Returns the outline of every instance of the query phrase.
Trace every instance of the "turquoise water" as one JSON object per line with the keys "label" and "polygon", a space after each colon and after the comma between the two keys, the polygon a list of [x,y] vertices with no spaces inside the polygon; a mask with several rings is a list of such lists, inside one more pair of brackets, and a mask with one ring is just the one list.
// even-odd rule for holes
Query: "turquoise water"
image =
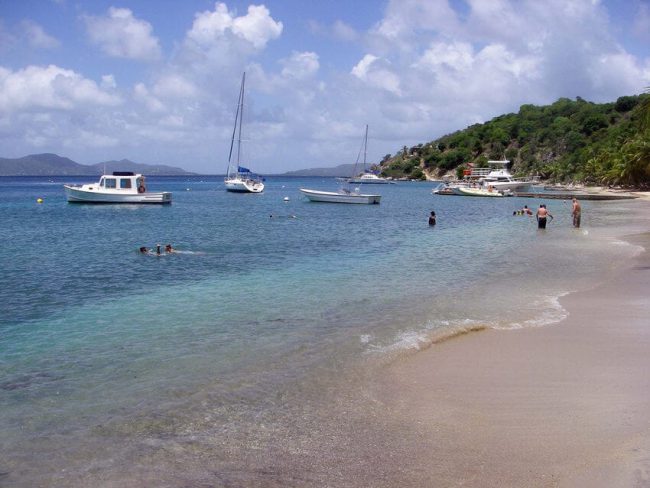
{"label": "turquoise water", "polygon": [[[612,225],[631,233],[646,228],[632,202],[583,202],[583,229],[572,229],[569,202],[546,201],[555,218],[545,231],[538,231],[533,219],[511,213],[526,204],[534,209],[541,201],[515,198],[487,199],[431,195],[432,183],[403,183],[365,188],[382,194],[381,206],[313,204],[301,198],[298,188],[336,189],[334,179],[270,177],[262,195],[227,194],[219,177],[148,178],[152,190],[173,191],[172,206],[66,204],[61,183],[87,180],[0,177],[1,238],[4,248],[0,258],[0,474],[0,486],[87,486],[100,479],[108,486],[140,486],[124,479],[179,487],[221,472],[223,485],[271,485],[262,467],[279,463],[288,472],[303,471],[297,459],[316,457],[342,434],[336,412],[363,417],[370,405],[357,401],[383,365],[459,331],[482,327],[511,328],[556,324],[565,314],[557,298],[572,291],[592,286],[638,251],[611,233]],[[280,479],[277,486],[334,483],[328,461],[322,460],[318,476],[299,484]],[[170,243],[182,253],[157,257],[139,255],[138,247]],[[438,225],[431,229],[426,221],[431,210],[436,210]]]}

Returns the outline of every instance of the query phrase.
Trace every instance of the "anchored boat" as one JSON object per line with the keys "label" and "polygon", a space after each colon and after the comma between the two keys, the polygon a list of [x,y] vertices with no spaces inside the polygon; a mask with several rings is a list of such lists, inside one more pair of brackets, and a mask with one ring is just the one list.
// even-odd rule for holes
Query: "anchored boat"
{"label": "anchored boat", "polygon": [[172,200],[172,192],[149,192],[146,185],[145,178],[142,174],[136,174],[132,172],[114,172],[110,175],[102,175],[98,183],[78,185],[64,185],[67,201],[71,203],[103,203],[158,204],[170,204]]}
{"label": "anchored boat", "polygon": [[[336,192],[316,190],[301,188],[300,192],[313,202],[335,203],[356,204],[379,204],[382,196],[378,194],[365,194],[361,193],[360,188],[356,187],[352,188],[343,186]],[[365,168],[367,148],[368,127],[366,124],[363,148],[363,164]],[[354,167],[359,163],[359,155]]]}

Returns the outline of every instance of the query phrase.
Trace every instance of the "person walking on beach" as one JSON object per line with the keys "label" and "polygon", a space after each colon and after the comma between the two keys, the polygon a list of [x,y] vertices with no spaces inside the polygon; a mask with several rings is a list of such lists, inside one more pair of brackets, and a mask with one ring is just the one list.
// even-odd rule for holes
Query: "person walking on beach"
{"label": "person walking on beach", "polygon": [[545,204],[541,204],[537,212],[536,216],[538,224],[538,229],[545,229],[547,222],[547,218],[553,219],[553,217],[547,209]]}
{"label": "person walking on beach", "polygon": [[431,211],[430,215],[428,220],[429,226],[435,226],[436,224],[436,216],[435,211]]}
{"label": "person walking on beach", "polygon": [[581,206],[576,197],[573,197],[572,202],[573,202],[572,209],[573,225],[576,229],[580,227],[581,219]]}

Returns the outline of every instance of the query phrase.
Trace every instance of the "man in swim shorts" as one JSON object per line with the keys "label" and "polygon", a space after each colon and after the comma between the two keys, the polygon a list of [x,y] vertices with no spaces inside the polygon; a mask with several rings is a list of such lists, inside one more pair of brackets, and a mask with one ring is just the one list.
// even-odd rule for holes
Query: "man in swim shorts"
{"label": "man in swim shorts", "polygon": [[573,225],[576,229],[580,227],[581,219],[581,206],[576,197],[573,197],[572,215],[573,219]]}
{"label": "man in swim shorts", "polygon": [[548,211],[545,204],[541,204],[538,210],[536,215],[538,224],[538,229],[546,229],[547,217],[553,219],[553,217]]}

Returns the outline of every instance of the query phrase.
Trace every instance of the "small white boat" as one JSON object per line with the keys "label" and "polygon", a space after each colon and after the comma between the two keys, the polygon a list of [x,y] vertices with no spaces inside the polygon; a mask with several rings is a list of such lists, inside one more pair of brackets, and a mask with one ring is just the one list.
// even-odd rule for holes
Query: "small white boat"
{"label": "small white boat", "polygon": [[[353,204],[379,204],[381,199],[381,195],[375,194],[363,194],[358,187],[350,189],[350,188],[343,186],[337,192],[328,191],[314,190],[301,188],[300,191],[312,202],[338,203]],[[365,167],[367,148],[368,127],[366,124],[363,148],[363,163]],[[356,172],[356,167],[359,162],[360,153],[355,164],[355,174]],[[351,179],[344,181],[351,184],[355,179]]]}
{"label": "small white boat", "polygon": [[375,194],[363,194],[357,191],[342,189],[336,192],[325,191],[305,189],[301,188],[300,191],[312,202],[338,203],[357,204],[380,204],[381,195]]}
{"label": "small white boat", "polygon": [[170,204],[172,200],[172,192],[150,192],[146,189],[145,176],[131,172],[113,172],[112,175],[103,175],[97,183],[78,185],[64,185],[67,201],[73,203],[112,203],[147,204]]}
{"label": "small white boat", "polygon": [[455,194],[464,196],[487,197],[496,197],[513,196],[512,192],[509,190],[497,190],[491,187],[486,188],[478,187],[476,188],[463,186],[459,186],[454,188]]}
{"label": "small white boat", "polygon": [[[240,165],[242,134],[242,123],[244,103],[245,73],[242,78],[239,97],[230,149],[227,172],[224,182],[227,191],[245,193],[259,193],[263,192],[265,186],[262,178],[252,172],[247,168]],[[237,154],[236,161],[232,160],[235,137],[237,133]]]}

